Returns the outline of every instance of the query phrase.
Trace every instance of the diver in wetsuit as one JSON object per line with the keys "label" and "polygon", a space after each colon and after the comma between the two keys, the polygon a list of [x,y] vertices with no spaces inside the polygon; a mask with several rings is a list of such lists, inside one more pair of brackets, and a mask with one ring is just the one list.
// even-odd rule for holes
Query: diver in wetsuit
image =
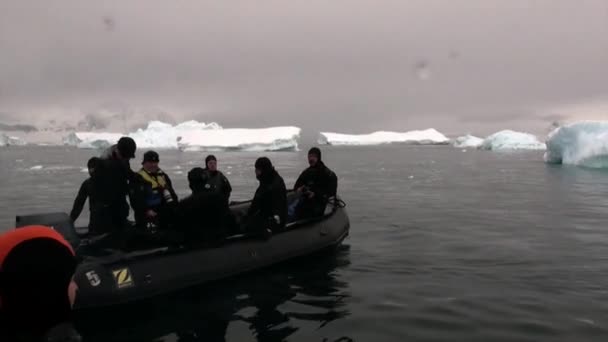
{"label": "diver in wetsuit", "polygon": [[302,196],[299,199],[295,204],[295,215],[297,219],[320,216],[322,215],[327,204],[329,198],[336,196],[338,183],[337,177],[334,172],[327,167],[322,161],[320,148],[312,147],[308,153],[308,157],[309,167],[302,172],[298,178],[294,186],[294,190]]}
{"label": "diver in wetsuit", "polygon": [[217,158],[213,155],[208,155],[205,159],[205,168],[202,177],[205,184],[204,184],[206,191],[217,192],[222,195],[225,199],[228,204],[229,198],[232,191],[231,184],[223,173],[217,169]]}
{"label": "diver in wetsuit", "polygon": [[98,201],[92,190],[91,178],[92,178],[96,168],[100,161],[100,158],[96,157],[91,157],[87,163],[88,172],[90,177],[83,181],[74,202],[70,215],[72,222],[76,221],[82,212],[87,198],[89,199],[89,206],[90,216],[88,228],[90,233],[98,230],[99,220],[98,213],[99,215]]}
{"label": "diver in wetsuit", "polygon": [[287,194],[285,184],[283,179],[275,169],[270,161],[266,156],[256,159],[255,166],[256,177],[259,182],[259,186],[256,191],[252,202],[247,214],[248,224],[248,230],[259,232],[266,234],[284,229],[287,221]]}
{"label": "diver in wetsuit", "polygon": [[75,299],[77,287],[72,278],[76,268],[77,263],[72,246],[57,232],[51,228],[43,226],[25,226],[0,235],[0,341],[13,342],[48,342],[55,341],[74,342],[81,341],[81,337],[72,326],[72,306]]}
{"label": "diver in wetsuit", "polygon": [[189,171],[188,176],[189,186],[192,191],[191,195],[178,202],[176,216],[177,221],[175,227],[184,234],[186,243],[194,244],[203,243],[213,243],[221,240],[236,231],[236,224],[225,198],[220,192],[208,191],[204,177],[206,171],[203,168],[197,167]]}
{"label": "diver in wetsuit", "polygon": [[133,199],[133,185],[136,175],[130,168],[129,160],[135,157],[136,145],[135,141],[131,138],[127,137],[121,137],[117,144],[112,146],[104,152],[92,178],[91,179],[92,189],[99,202],[99,229],[96,233],[110,233],[115,244],[119,247],[124,244],[126,239],[125,233],[130,225],[127,219],[129,215],[129,204],[126,202],[129,195],[131,204],[136,211],[139,201]]}

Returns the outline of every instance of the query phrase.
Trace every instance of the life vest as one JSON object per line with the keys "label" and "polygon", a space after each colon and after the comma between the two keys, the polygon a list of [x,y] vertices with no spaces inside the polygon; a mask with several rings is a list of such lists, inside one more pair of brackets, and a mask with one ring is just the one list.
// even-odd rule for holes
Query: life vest
{"label": "life vest", "polygon": [[138,173],[150,186],[150,192],[145,193],[145,201],[147,206],[152,207],[162,205],[163,195],[162,191],[167,187],[167,182],[165,176],[163,172],[159,170],[156,176],[151,175],[142,168]]}

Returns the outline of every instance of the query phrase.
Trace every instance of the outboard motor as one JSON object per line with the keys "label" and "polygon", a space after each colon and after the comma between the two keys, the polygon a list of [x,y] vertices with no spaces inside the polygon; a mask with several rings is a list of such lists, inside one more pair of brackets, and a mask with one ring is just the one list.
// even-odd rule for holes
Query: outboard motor
{"label": "outboard motor", "polygon": [[71,245],[75,249],[80,245],[80,238],[77,233],[71,219],[67,213],[58,212],[56,213],[47,213],[31,215],[26,215],[16,216],[16,229],[30,225],[41,225],[48,226],[59,232]]}

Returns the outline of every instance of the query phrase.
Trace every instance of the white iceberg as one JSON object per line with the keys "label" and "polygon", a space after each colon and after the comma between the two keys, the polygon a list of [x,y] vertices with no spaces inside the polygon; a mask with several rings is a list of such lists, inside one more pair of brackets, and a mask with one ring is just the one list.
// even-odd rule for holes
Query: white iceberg
{"label": "white iceberg", "polygon": [[18,137],[13,136],[9,136],[9,145],[14,146],[26,146],[27,144],[27,142]]}
{"label": "white iceberg", "polygon": [[195,131],[189,130],[182,132],[178,144],[178,149],[186,151],[221,151],[228,150],[251,151],[294,151],[298,149],[298,141],[300,137],[301,128],[296,127],[287,126],[283,127],[276,127],[256,129],[211,129],[199,131]]}
{"label": "white iceberg", "polygon": [[124,134],[116,133],[85,132],[72,132],[67,136],[63,138],[63,145],[74,146],[79,148],[92,149],[103,149],[115,144],[118,140]]}
{"label": "white iceberg", "polygon": [[191,132],[195,134],[206,134],[206,131],[215,130],[222,130],[222,127],[215,123],[206,124],[195,121],[187,121],[174,126],[173,125],[158,121],[151,121],[145,129],[139,129],[135,132],[129,134],[129,136],[135,140],[138,148],[172,149],[178,149],[178,142],[186,132]]}
{"label": "white iceberg", "polygon": [[467,135],[456,138],[453,143],[453,146],[457,148],[476,148],[480,147],[483,143],[484,139],[468,134]]}
{"label": "white iceberg", "polygon": [[547,151],[545,152],[544,159],[547,163],[558,163],[600,168],[604,168],[608,167],[608,121],[589,121],[585,122],[577,122],[557,128],[548,135],[547,142]]}
{"label": "white iceberg", "polygon": [[485,138],[480,148],[487,150],[544,150],[547,146],[538,140],[536,136],[528,133],[518,132],[510,130],[504,130],[493,134]]}
{"label": "white iceberg", "polygon": [[297,150],[301,130],[297,127],[275,127],[259,129],[225,129],[216,123],[202,123],[195,121],[187,121],[174,126],[160,121],[151,121],[147,127],[128,134],[114,133],[84,132],[74,132],[63,139],[64,144],[81,148],[105,148],[114,144],[123,136],[128,136],[134,139],[138,149],[177,149],[191,151],[210,150],[208,151],[229,150],[256,151],[270,151]]}
{"label": "white iceberg", "polygon": [[7,146],[25,146],[27,143],[20,138],[18,137],[12,136],[8,136],[4,133],[0,133],[0,147]]}
{"label": "white iceberg", "polygon": [[335,133],[331,132],[321,132],[318,141],[319,144],[330,145],[375,145],[397,143],[427,145],[448,144],[449,140],[446,136],[434,129],[430,128],[425,130],[419,130],[404,132],[379,131],[368,134],[362,134],[356,135]]}

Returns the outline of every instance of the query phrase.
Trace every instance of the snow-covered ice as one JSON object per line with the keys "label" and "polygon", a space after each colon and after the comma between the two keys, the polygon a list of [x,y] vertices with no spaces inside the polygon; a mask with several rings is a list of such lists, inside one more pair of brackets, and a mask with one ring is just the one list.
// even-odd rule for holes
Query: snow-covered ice
{"label": "snow-covered ice", "polygon": [[63,144],[80,148],[87,148],[92,149],[96,148],[101,149],[106,148],[117,142],[119,138],[123,136],[123,135],[119,133],[87,132],[72,132],[67,136],[63,138]]}
{"label": "snow-covered ice", "polygon": [[544,156],[545,161],[549,163],[559,163],[599,168],[604,168],[608,167],[608,121],[586,121],[582,122],[577,122],[559,127],[550,133],[547,139],[547,150]]}
{"label": "snow-covered ice", "polygon": [[178,140],[181,140],[183,135],[189,132],[193,134],[205,134],[209,131],[214,130],[222,130],[222,127],[215,123],[206,124],[192,120],[193,121],[187,121],[174,126],[170,124],[158,121],[151,121],[145,129],[138,129],[137,131],[127,134],[136,141],[138,148],[142,148],[146,149],[150,148],[159,149],[178,149]]}
{"label": "snow-covered ice", "polygon": [[[297,127],[275,127],[256,129],[225,129],[216,123],[203,123],[195,121],[189,121],[174,125],[158,121],[151,121],[146,128],[126,134],[135,140],[138,149],[177,149],[191,151],[207,150],[212,151],[234,150],[249,151],[264,151],[297,150],[301,130]],[[126,135],[119,133],[87,132],[74,132],[63,139],[64,144],[84,148],[105,148],[117,142],[120,137]]]}
{"label": "snow-covered ice", "polygon": [[518,132],[510,130],[502,130],[485,138],[480,148],[487,150],[543,150],[546,148],[545,144],[539,141],[536,136],[528,133]]}
{"label": "snow-covered ice", "polygon": [[477,148],[483,144],[484,140],[484,139],[468,134],[467,135],[456,138],[453,142],[453,146],[457,148],[466,148],[468,147]]}
{"label": "snow-covered ice", "polygon": [[395,143],[416,144],[446,144],[450,142],[446,136],[434,129],[430,128],[425,130],[419,130],[404,132],[379,131],[368,134],[358,134],[358,135],[327,132],[321,132],[318,141],[319,144],[332,145],[375,145]]}
{"label": "snow-covered ice", "polygon": [[293,151],[298,149],[298,141],[300,137],[301,128],[290,126],[285,127],[275,127],[255,129],[241,129],[237,128],[229,129],[218,129],[202,131],[186,131],[181,134],[181,138],[178,142],[178,146],[180,150],[191,151],[221,151],[228,150],[251,151]]}
{"label": "snow-covered ice", "polygon": [[3,133],[0,133],[0,147],[7,146],[23,146],[27,143],[18,137],[13,136],[9,136]]}

